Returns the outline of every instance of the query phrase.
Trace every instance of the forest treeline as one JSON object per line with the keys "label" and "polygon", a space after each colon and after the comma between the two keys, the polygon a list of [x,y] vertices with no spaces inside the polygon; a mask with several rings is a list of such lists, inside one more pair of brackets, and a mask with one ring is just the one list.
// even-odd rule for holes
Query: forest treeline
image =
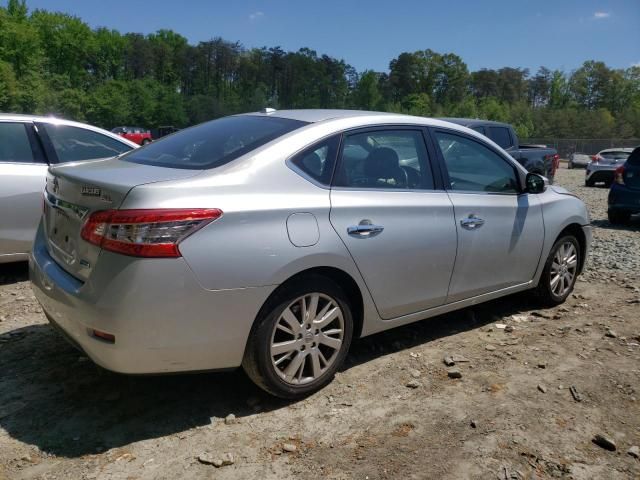
{"label": "forest treeline", "polygon": [[505,121],[513,123],[521,137],[598,138],[640,138],[640,66],[614,70],[601,61],[587,61],[577,70],[566,72],[541,67],[534,73],[522,68],[483,69],[471,72],[461,57],[453,53],[439,53],[429,49],[403,53],[391,60],[388,72],[358,71],[344,61],[303,47],[297,51],[285,51],[279,47],[245,48],[239,43],[217,38],[192,45],[180,34],[171,30],[160,30],[153,34],[123,33],[107,28],[91,28],[79,18],[67,14],[40,10],[29,11],[24,0],[9,0],[6,7],[0,7],[0,111],[57,115],[106,127],[133,124],[153,128],[162,125],[186,126],[233,113],[257,110],[266,106],[277,108],[350,108],[400,112],[426,116],[459,116]]}

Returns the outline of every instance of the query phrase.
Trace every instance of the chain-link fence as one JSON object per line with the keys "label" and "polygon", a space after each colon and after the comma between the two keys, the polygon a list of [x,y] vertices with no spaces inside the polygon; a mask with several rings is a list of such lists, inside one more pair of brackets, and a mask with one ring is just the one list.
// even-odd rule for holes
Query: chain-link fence
{"label": "chain-link fence", "polygon": [[521,139],[521,144],[546,145],[557,150],[561,158],[568,158],[571,153],[580,153],[592,155],[604,149],[613,148],[623,148],[640,146],[640,138],[624,139],[569,139],[547,138],[531,138],[527,139]]}

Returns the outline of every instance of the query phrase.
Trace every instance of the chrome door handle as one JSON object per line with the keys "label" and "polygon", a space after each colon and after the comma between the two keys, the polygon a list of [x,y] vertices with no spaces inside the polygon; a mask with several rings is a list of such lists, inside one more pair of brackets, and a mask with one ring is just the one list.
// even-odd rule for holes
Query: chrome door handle
{"label": "chrome door handle", "polygon": [[480,228],[485,222],[483,219],[476,217],[473,213],[466,218],[459,221],[462,227],[468,230],[474,230]]}
{"label": "chrome door handle", "polygon": [[380,233],[384,230],[384,226],[376,225],[372,224],[370,220],[362,220],[358,225],[354,226],[349,226],[347,229],[347,233],[350,235],[362,236],[363,237],[372,236],[376,235]]}

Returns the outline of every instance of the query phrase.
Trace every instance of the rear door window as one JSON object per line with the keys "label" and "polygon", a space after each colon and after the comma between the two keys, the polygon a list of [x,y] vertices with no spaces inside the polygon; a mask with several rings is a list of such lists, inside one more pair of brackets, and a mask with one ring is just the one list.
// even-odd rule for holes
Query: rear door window
{"label": "rear door window", "polygon": [[223,118],[208,122],[180,131],[157,142],[152,143],[123,157],[122,159],[130,162],[171,168],[194,169],[208,169],[217,167],[233,160],[273,140],[307,124],[307,122],[281,118],[252,115],[237,115]]}
{"label": "rear door window", "polygon": [[95,131],[68,125],[59,125],[47,123],[40,123],[38,126],[44,128],[60,163],[112,157],[119,155],[132,149],[130,146],[115,139]]}
{"label": "rear door window", "polygon": [[354,188],[399,189],[434,189],[434,181],[422,132],[417,130],[393,129],[385,129],[345,135],[340,163],[334,184],[338,186]]}
{"label": "rear door window", "polygon": [[30,142],[27,130],[27,124],[19,122],[0,122],[0,162],[23,163],[39,163],[35,158]]}
{"label": "rear door window", "polygon": [[513,146],[513,141],[511,137],[509,129],[505,127],[499,127],[491,126],[488,127],[489,133],[488,137],[501,147],[507,149]]}

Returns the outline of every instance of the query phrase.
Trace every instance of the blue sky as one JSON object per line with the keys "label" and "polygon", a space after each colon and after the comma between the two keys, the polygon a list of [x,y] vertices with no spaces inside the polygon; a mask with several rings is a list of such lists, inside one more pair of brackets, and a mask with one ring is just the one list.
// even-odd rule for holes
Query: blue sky
{"label": "blue sky", "polygon": [[442,53],[450,51],[461,56],[471,70],[509,66],[537,69],[540,65],[570,71],[589,59],[602,60],[612,67],[623,68],[640,63],[640,0],[511,0],[459,1],[397,0],[393,1],[307,0],[225,0],[170,0],[27,0],[28,7],[67,12],[80,17],[93,27],[105,26],[125,32],[149,33],[162,28],[170,28],[187,37],[192,43],[218,36],[242,43],[245,47],[278,46],[290,51],[305,47],[343,59],[358,69],[387,70],[389,61],[403,51],[414,51],[429,48]]}

